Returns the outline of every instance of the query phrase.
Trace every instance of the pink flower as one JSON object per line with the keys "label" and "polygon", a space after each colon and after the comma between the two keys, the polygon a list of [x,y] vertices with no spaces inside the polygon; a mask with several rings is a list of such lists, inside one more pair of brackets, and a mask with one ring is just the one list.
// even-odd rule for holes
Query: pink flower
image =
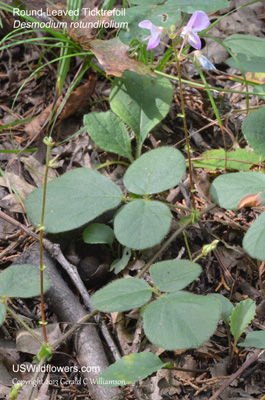
{"label": "pink flower", "polygon": [[208,16],[202,11],[196,11],[191,17],[187,25],[187,26],[182,29],[181,36],[185,39],[183,40],[187,40],[190,45],[198,50],[202,49],[201,48],[201,42],[200,38],[197,34],[196,32],[198,32],[202,31],[207,28],[210,24],[210,22]]}
{"label": "pink flower", "polygon": [[138,26],[141,28],[144,28],[150,30],[151,34],[147,39],[149,39],[148,45],[147,46],[147,50],[150,50],[154,48],[159,44],[161,37],[162,33],[162,29],[158,28],[154,25],[148,20],[143,20],[145,21],[141,21]]}

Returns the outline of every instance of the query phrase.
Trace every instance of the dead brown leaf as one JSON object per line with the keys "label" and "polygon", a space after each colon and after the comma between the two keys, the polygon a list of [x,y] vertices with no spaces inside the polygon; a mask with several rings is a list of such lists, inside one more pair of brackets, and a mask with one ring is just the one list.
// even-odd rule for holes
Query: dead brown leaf
{"label": "dead brown leaf", "polygon": [[[70,21],[70,30],[68,27],[68,35],[78,44],[85,50],[89,50],[91,42],[96,38],[97,34],[98,26],[101,26],[108,22],[112,19],[106,16],[101,16],[100,19],[97,15],[98,8],[96,7],[88,13],[85,17],[77,21]],[[95,11],[95,15],[91,15],[93,11]],[[68,25],[69,27],[69,20]]]}
{"label": "dead brown leaf", "polygon": [[249,194],[243,197],[239,202],[237,208],[238,210],[244,207],[258,207],[262,205],[262,199],[259,195],[263,192],[261,190],[259,193],[255,194]]}
{"label": "dead brown leaf", "polygon": [[[92,94],[94,90],[95,84],[95,77],[92,75],[90,80],[84,84],[78,87],[69,97],[62,111],[56,124],[57,125],[63,120],[68,117],[74,114],[82,105],[86,103]],[[25,127],[25,132],[29,135],[30,139],[34,138],[40,131],[43,125],[51,114],[53,104],[51,104],[44,110]],[[60,96],[57,101],[55,106],[56,110],[57,110],[62,102],[63,98],[64,97]]]}
{"label": "dead brown leaf", "polygon": [[27,197],[32,191],[36,189],[34,186],[25,181],[25,179],[19,176],[12,172],[5,172],[5,179],[2,177],[0,177],[0,185],[6,187],[13,186],[16,191],[22,200],[23,201],[25,201]]}
{"label": "dead brown leaf", "polygon": [[121,77],[125,70],[130,70],[140,74],[145,75],[149,74],[153,76],[157,76],[153,72],[148,66],[143,63],[134,60],[128,57],[128,51],[130,47],[122,43],[118,37],[108,40],[99,40],[97,39],[91,42],[90,48],[97,58],[107,75],[112,75],[116,76]]}
{"label": "dead brown leaf", "polygon": [[110,22],[112,19],[107,16],[100,16],[99,18],[98,11],[99,11],[98,7],[93,7],[95,8],[89,10],[84,17],[77,20],[73,20],[67,16],[66,6],[61,3],[56,4],[58,5],[51,5],[48,7],[49,13],[59,20],[67,24],[67,32],[70,37],[79,45],[85,50],[89,50],[91,41],[95,39],[97,35],[98,27],[103,25],[107,22]]}
{"label": "dead brown leaf", "polygon": [[73,92],[72,92],[63,109],[58,121],[56,125],[58,124],[64,119],[72,115],[84,104],[85,104],[93,93],[95,85],[95,77],[96,76],[92,75],[90,80],[84,84],[80,86]]}
{"label": "dead brown leaf", "polygon": [[0,200],[0,206],[5,209],[11,212],[22,213],[24,213],[24,210],[16,194],[12,193],[10,194],[9,194]]}
{"label": "dead brown leaf", "polygon": [[116,313],[111,313],[111,314],[115,327],[117,334],[118,339],[124,355],[127,355],[131,353],[133,339],[133,335],[129,334],[126,329],[125,326],[125,321],[123,313],[119,312],[114,312]]}
{"label": "dead brown leaf", "polygon": [[[42,127],[51,114],[53,105],[51,104],[47,107],[35,118],[25,127],[25,131],[32,140],[40,131]],[[57,110],[60,104],[61,104],[62,98],[61,96],[57,101],[56,104],[56,108]]]}
{"label": "dead brown leaf", "polygon": [[39,400],[49,400],[50,398],[49,394],[48,396],[48,391],[50,383],[50,373],[48,373],[47,378],[45,380],[42,384],[35,398],[37,398]]}
{"label": "dead brown leaf", "polygon": [[[30,157],[23,157],[21,158],[25,164],[25,168],[29,173],[38,187],[42,186],[44,183],[44,179],[45,175],[46,165],[42,164],[33,156],[28,156]],[[49,167],[48,174],[48,182],[56,178],[57,177],[57,173],[54,169]]]}
{"label": "dead brown leaf", "polygon": [[[17,332],[16,339],[17,350],[26,353],[35,355],[39,353],[40,347],[41,347],[39,342],[34,338],[33,338],[31,334],[24,329],[22,329]],[[52,344],[60,337],[61,333],[60,326],[56,323],[46,325],[47,335],[50,343]],[[42,328],[37,328],[35,329],[34,330],[35,334],[42,340],[43,340],[43,333]]]}

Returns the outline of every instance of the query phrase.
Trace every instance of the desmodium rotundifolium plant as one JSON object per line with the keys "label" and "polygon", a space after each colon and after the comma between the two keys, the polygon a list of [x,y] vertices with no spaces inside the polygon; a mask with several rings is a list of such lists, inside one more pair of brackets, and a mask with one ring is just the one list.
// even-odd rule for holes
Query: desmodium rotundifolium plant
{"label": "desmodium rotundifolium plant", "polygon": [[[176,78],[169,75],[154,76],[152,69],[147,70],[150,74],[140,74],[139,63],[135,71],[127,71],[114,79],[109,99],[111,110],[103,113],[89,113],[84,118],[84,124],[89,134],[98,147],[127,159],[130,164],[123,178],[123,182],[128,194],[124,195],[119,187],[96,171],[81,167],[66,173],[31,193],[25,203],[27,214],[32,224],[42,232],[61,233],[82,227],[109,210],[116,210],[113,219],[113,231],[108,225],[91,225],[83,232],[84,240],[89,243],[105,242],[112,246],[114,236],[124,247],[123,257],[114,265],[116,274],[127,265],[131,249],[140,251],[158,245],[169,232],[172,218],[171,210],[178,208],[161,200],[160,193],[178,185],[184,175],[186,167],[185,160],[180,151],[171,147],[162,147],[142,154],[143,144],[148,134],[167,114],[173,99],[173,90],[169,79]],[[229,355],[233,357],[238,340],[254,315],[254,303],[240,303],[228,318],[225,314],[222,299],[197,295],[182,290],[200,275],[201,269],[195,262],[183,260],[155,263],[153,259],[144,270],[150,269],[153,286],[140,279],[142,271],[137,278],[120,279],[99,290],[92,298],[93,307],[102,312],[126,311],[140,306],[145,334],[152,342],[168,350],[192,348],[200,346],[213,334],[222,311],[223,318],[234,338],[234,344]],[[169,59],[177,65],[181,104],[181,110],[188,151],[192,202],[193,209],[183,208],[189,215],[182,222],[174,238],[191,224],[196,223],[205,210],[199,213],[196,209],[192,177],[190,150],[182,89],[180,61],[187,57],[184,46],[191,45],[196,49],[194,56],[203,69],[214,70],[214,66],[200,52],[201,42],[198,34],[211,26],[206,13],[228,5],[227,0],[217,0],[210,4],[200,1],[196,8],[189,1],[181,8],[176,0],[169,0],[150,12],[143,12],[149,19],[139,18],[137,6],[128,9],[128,14],[132,21],[130,32],[120,31],[119,38],[125,43],[136,39],[138,52],[146,60],[145,43],[148,39],[147,49],[152,51],[167,33],[172,40]],[[124,357],[103,373],[101,384],[113,377],[127,383],[139,381],[160,368],[171,368],[153,354],[145,352]],[[211,188],[213,199],[224,208],[219,198],[219,181],[234,174],[228,174],[215,180]],[[174,25],[181,19],[181,11],[193,13],[187,25],[175,32]],[[130,128],[135,137],[136,149],[132,148],[131,141],[126,125]],[[243,181],[248,174],[258,174],[258,185],[264,184],[261,173],[245,172]],[[135,64],[128,58],[125,70]],[[46,138],[48,149],[51,145],[51,138]],[[149,37],[142,33],[144,29],[149,30]],[[239,181],[242,173],[238,173],[235,180]],[[225,197],[231,200],[226,187]],[[201,253],[206,255],[213,247]],[[262,188],[257,194],[262,197]],[[165,21],[160,17],[166,13]],[[133,364],[135,373],[129,368]],[[245,319],[243,311],[248,311]],[[47,168],[50,161],[47,156]],[[233,186],[233,195],[237,191]],[[165,248],[168,241],[160,248]],[[236,203],[242,200],[241,195]],[[249,194],[244,192],[243,197]]]}

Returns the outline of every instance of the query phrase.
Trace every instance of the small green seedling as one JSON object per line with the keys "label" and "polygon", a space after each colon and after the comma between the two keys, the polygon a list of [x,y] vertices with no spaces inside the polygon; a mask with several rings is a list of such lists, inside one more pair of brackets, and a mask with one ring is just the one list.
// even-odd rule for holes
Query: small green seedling
{"label": "small green seedling", "polygon": [[[256,309],[256,305],[254,301],[250,299],[245,300],[241,301],[234,307],[230,301],[225,297],[219,294],[210,294],[209,296],[217,298],[220,302],[222,310],[221,311],[221,315],[225,323],[228,333],[230,353],[231,359],[233,358],[238,341],[241,336],[244,332],[247,327],[251,322],[255,315]],[[234,339],[233,347],[231,346],[230,331]]]}

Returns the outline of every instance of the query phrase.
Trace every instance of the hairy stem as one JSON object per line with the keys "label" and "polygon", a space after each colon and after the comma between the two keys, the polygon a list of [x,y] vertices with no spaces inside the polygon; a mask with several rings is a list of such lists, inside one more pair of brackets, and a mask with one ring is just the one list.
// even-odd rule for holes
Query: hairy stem
{"label": "hairy stem", "polygon": [[189,138],[188,134],[186,117],[185,110],[183,93],[181,76],[180,63],[179,58],[174,40],[172,40],[173,47],[176,60],[178,76],[179,84],[179,88],[181,104],[183,123],[184,129],[187,148],[188,154],[189,176],[190,180],[190,185],[191,195],[192,205],[194,209],[195,210],[196,210],[196,206],[195,199],[193,182],[192,173],[191,153],[190,149]]}
{"label": "hairy stem", "polygon": [[[161,246],[159,250],[155,253],[147,263],[143,269],[137,274],[136,278],[140,278],[150,267],[154,262],[165,250],[171,243],[173,241],[194,221],[194,219],[192,215],[185,222],[185,223],[178,228]],[[203,210],[199,213],[199,217],[215,208],[216,206],[215,204],[211,204],[210,206]]]}
{"label": "hairy stem", "polygon": [[6,309],[9,314],[21,325],[39,342],[42,346],[43,342],[42,341],[36,333],[20,318],[10,307],[6,306]]}
{"label": "hairy stem", "polygon": [[51,138],[45,138],[44,142],[47,146],[46,160],[46,164],[44,180],[43,198],[42,203],[42,209],[40,227],[40,279],[41,301],[41,322],[44,338],[44,340],[47,344],[48,340],[45,326],[46,324],[45,320],[44,301],[44,294],[43,290],[44,276],[43,253],[43,243],[44,217],[45,211],[46,195],[47,183],[49,167],[50,152],[51,148],[52,140]]}

